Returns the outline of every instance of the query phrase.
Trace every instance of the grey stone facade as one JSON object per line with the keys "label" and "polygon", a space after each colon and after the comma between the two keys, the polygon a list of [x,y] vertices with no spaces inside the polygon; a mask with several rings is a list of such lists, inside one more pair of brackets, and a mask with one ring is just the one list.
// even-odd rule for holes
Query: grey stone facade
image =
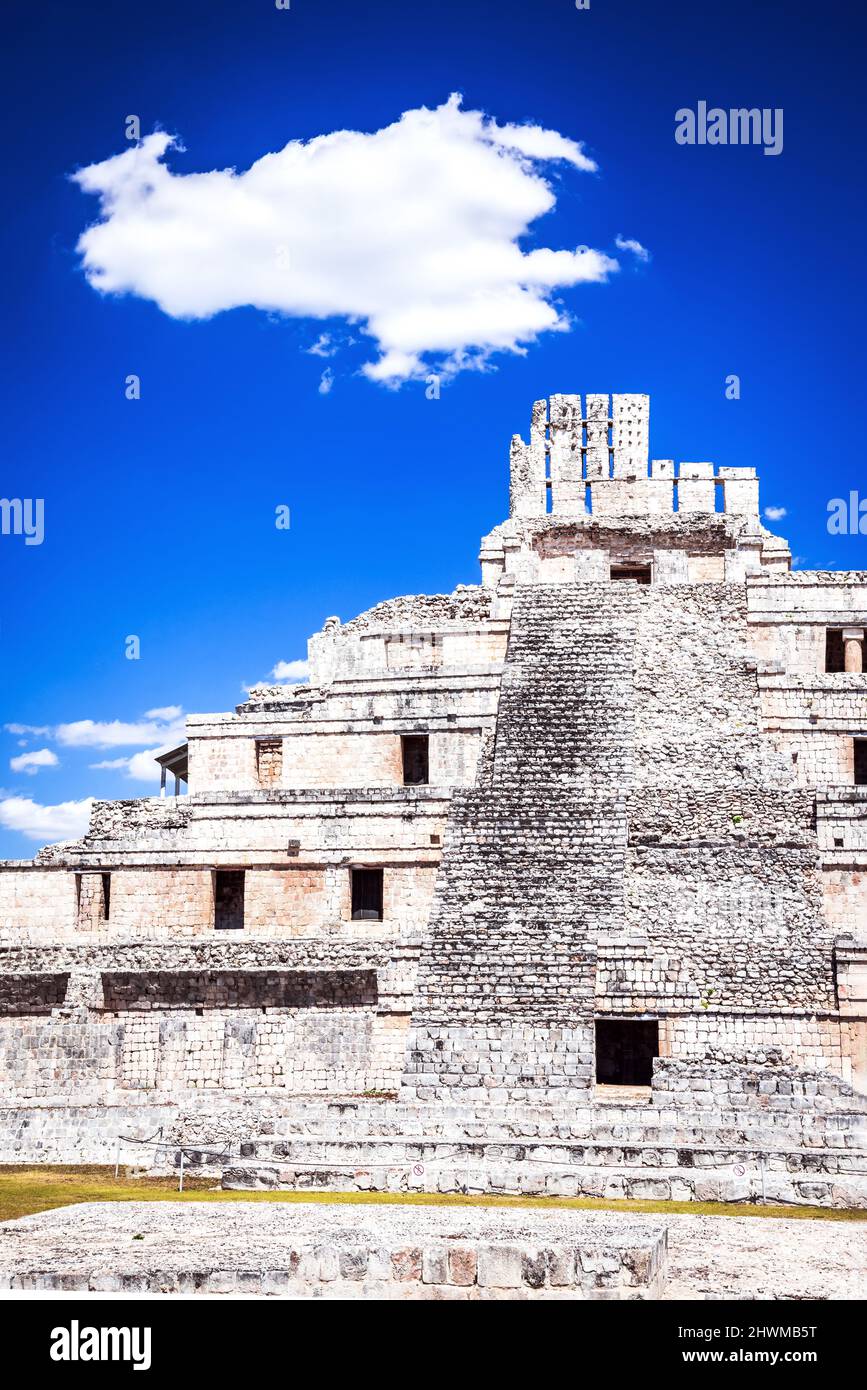
{"label": "grey stone facade", "polygon": [[[68,1154],[104,1153],[107,1114],[180,1116],[228,1113],[290,1116],[312,1096],[380,1106],[363,1123],[393,1126],[441,1110],[455,1135],[500,1113],[594,1114],[612,1083],[639,1088],[637,1122],[653,1130],[647,1106],[698,1114],[711,1152],[730,1153],[719,1133],[742,1102],[762,1109],[767,1152],[832,1146],[822,1126],[795,1138],[782,1122],[786,1084],[809,1111],[858,1114],[867,1085],[867,786],[860,785],[857,740],[867,736],[863,645],[867,613],[867,574],[791,572],[788,545],[761,525],[755,471],[648,459],[648,398],[598,395],[535,403],[529,442],[512,441],[511,516],[481,541],[482,585],[389,600],[344,624],[330,616],[309,643],[310,683],[256,688],[234,713],[192,715],[187,726],[188,797],[97,803],[85,837],[0,866],[0,1078],[13,1124],[5,1157],[63,1153],[62,1107],[69,1107]],[[406,778],[404,740],[424,741],[424,758]],[[826,658],[837,641],[846,669]]]}

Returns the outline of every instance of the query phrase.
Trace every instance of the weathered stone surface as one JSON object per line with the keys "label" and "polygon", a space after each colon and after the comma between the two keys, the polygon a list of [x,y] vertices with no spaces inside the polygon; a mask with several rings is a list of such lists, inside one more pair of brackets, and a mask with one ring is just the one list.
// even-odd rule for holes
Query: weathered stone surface
{"label": "weathered stone surface", "polygon": [[[666,1231],[661,1220],[578,1212],[510,1212],[465,1208],[342,1208],[293,1204],[286,1206],[160,1204],[158,1215],[146,1204],[85,1204],[0,1225],[0,1288],[88,1290],[135,1287],[143,1291],[274,1294],[308,1297],[451,1298],[482,1299],[503,1297],[642,1298],[661,1296],[665,1285]],[[551,1237],[561,1244],[554,1261],[541,1243]]]}
{"label": "weathered stone surface", "polygon": [[[620,1195],[648,1194],[690,1200],[701,1192],[755,1194],[762,1172],[786,1202],[863,1203],[867,1063],[867,792],[857,779],[855,738],[867,734],[862,642],[867,623],[867,573],[791,572],[788,545],[760,524],[754,470],[649,459],[649,401],[642,395],[562,394],[534,403],[529,442],[512,441],[511,515],[482,541],[482,582],[445,594],[391,598],[345,623],[331,616],[309,642],[310,682],[256,688],[234,712],[188,719],[188,797],[97,803],[83,839],[42,849],[32,861],[0,864],[0,1159],[106,1161],[119,1135],[163,1135],[156,1166],[176,1163],[179,1145],[228,1146],[230,1182],[258,1186]],[[601,1086],[609,1026],[641,1022],[655,1028],[653,1084],[617,1112]],[[427,752],[406,777],[404,740],[423,738]],[[302,1098],[320,1096],[353,1108],[321,1116]]]}

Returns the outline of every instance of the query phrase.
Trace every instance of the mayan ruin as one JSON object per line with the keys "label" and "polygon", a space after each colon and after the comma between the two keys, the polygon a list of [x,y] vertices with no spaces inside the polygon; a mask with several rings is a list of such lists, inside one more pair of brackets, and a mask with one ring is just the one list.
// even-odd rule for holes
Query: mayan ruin
{"label": "mayan ruin", "polygon": [[[867,708],[864,703],[867,574],[792,570],[788,543],[761,524],[755,469],[650,459],[648,396],[556,395],[533,406],[529,440],[512,438],[509,518],[481,540],[481,582],[446,595],[394,597],[347,621],[329,616],[309,643],[309,683],[255,688],[234,712],[190,716],[186,742],[162,754],[163,795],[95,804],[86,836],[0,866],[2,1159],[6,1163],[114,1163],[121,1137],[155,1140],[141,1164],[173,1172],[181,1155],[228,1188],[560,1195],[862,1207],[867,1206]],[[641,1265],[653,1285],[656,1254]]]}

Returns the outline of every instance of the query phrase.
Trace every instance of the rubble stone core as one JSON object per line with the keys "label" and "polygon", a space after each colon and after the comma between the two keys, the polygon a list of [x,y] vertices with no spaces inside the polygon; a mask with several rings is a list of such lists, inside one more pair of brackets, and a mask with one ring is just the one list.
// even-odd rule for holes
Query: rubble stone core
{"label": "rubble stone core", "polygon": [[[561,1140],[591,1141],[566,1167],[608,1166],[624,1192],[635,1181],[610,1106],[627,1103],[630,1139],[687,1146],[642,1162],[687,1196],[696,1163],[733,1171],[744,1145],[791,1175],[781,1200],[811,1200],[807,1148],[824,1153],[815,1201],[861,1202],[867,1075],[867,787],[861,784],[867,728],[867,573],[792,572],[788,544],[761,525],[755,470],[649,459],[649,398],[639,395],[556,395],[534,404],[529,442],[512,439],[510,517],[481,541],[481,585],[386,601],[346,623],[330,616],[309,643],[310,683],[256,688],[234,713],[192,715],[172,769],[186,768],[189,795],[96,804],[85,837],[0,866],[0,1079],[7,1116],[0,1159],[104,1159],[117,1134],[151,1129],[255,1144],[276,1117],[333,1147],[315,1158],[346,1178],[345,1127],[323,1124],[312,1098],[352,1103],[369,1185],[389,1185],[363,1145],[373,1135],[484,1142],[506,1113],[514,1141],[566,1124]],[[491,1177],[497,1156],[484,1150],[482,1190],[509,1190]]]}

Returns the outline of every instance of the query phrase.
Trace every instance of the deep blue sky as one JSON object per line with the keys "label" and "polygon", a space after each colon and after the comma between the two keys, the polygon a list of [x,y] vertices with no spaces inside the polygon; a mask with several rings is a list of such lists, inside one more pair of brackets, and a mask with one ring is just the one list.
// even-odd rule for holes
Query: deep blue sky
{"label": "deep blue sky", "polygon": [[[556,391],[649,391],[652,455],[759,467],[763,501],[789,509],[778,526],[806,567],[867,568],[867,539],[827,535],[827,499],[867,485],[862,460],[864,347],[863,14],[848,4],[597,0],[583,13],[569,0],[440,0],[433,6],[386,0],[294,0],[288,13],[267,0],[151,0],[146,7],[7,0],[3,20],[7,211],[2,225],[3,295],[12,341],[2,377],[7,440],[1,489],[4,496],[45,497],[47,535],[39,548],[2,536],[2,720],[49,726],[78,719],[134,720],[155,705],[207,711],[229,708],[279,660],[303,657],[307,637],[332,612],[345,619],[387,596],[477,582],[477,539],[507,514],[507,447],[512,432],[526,432],[531,401]],[[531,121],[586,143],[600,174],[548,169],[558,188],[558,207],[535,229],[547,247],[612,246],[617,232],[638,238],[653,254],[646,268],[628,262],[609,284],[564,291],[561,298],[579,322],[484,373],[463,373],[432,402],[418,382],[393,392],[365,381],[338,359],[331,394],[316,391],[323,362],[305,353],[319,327],[239,309],[196,324],[176,322],[139,298],[101,298],[83,279],[74,244],[98,209],[67,177],[75,168],[123,151],[125,116],[179,133],[187,150],[169,157],[178,172],[247,166],[267,151],[343,127],[373,132],[412,107],[440,105],[453,90],[501,122]],[[675,109],[705,100],[716,106],[784,107],[785,151],[774,159],[753,148],[681,148],[673,139]],[[87,764],[136,750],[58,750],[62,765],[29,778],[8,769],[19,741],[3,733],[1,793],[45,803],[146,792],[118,771],[92,771]],[[34,842],[0,830],[0,854],[29,855]],[[134,371],[144,382],[141,402],[124,400],[123,379]],[[292,507],[291,531],[274,529],[275,504]],[[125,660],[124,638],[140,635],[142,660]],[[741,376],[741,400],[725,400],[726,374]]]}

